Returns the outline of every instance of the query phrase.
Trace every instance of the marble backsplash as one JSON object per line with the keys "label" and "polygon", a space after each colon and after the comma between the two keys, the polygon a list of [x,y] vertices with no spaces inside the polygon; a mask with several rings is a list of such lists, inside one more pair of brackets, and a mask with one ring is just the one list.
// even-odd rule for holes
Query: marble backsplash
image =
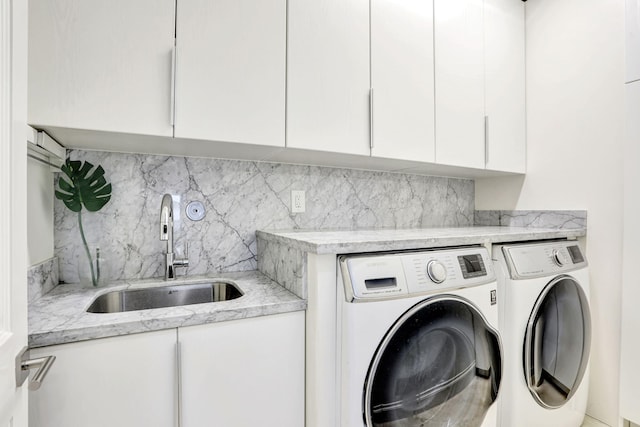
{"label": "marble backsplash", "polygon": [[[189,242],[189,274],[254,270],[257,266],[255,229],[345,229],[368,228],[409,228],[454,226],[470,226],[474,224],[474,184],[472,180],[309,166],[197,158],[123,154],[73,150],[69,157],[102,165],[113,188],[111,201],[98,213],[83,212],[83,225],[90,245],[100,247],[103,275],[112,280],[156,277],[163,274],[165,242],[159,240],[160,205],[163,194],[170,193],[174,197],[176,251],[180,257]],[[59,258],[60,280],[69,283],[78,282],[78,264],[87,262],[78,229],[78,217],[56,199],[55,204],[55,255]],[[191,201],[200,201],[205,205],[206,217],[200,221],[192,221],[185,216],[185,207]],[[306,213],[291,213],[291,190],[304,190],[306,194]]]}
{"label": "marble backsplash", "polygon": [[30,266],[27,272],[28,294],[28,301],[31,302],[38,299],[53,289],[59,283],[59,275],[58,258],[54,257],[40,263]]}
{"label": "marble backsplash", "polygon": [[546,211],[536,210],[479,210],[474,212],[474,225],[481,226],[500,226],[523,227],[540,228],[563,229],[578,229],[587,227],[587,210],[568,210],[556,211],[550,210]]}

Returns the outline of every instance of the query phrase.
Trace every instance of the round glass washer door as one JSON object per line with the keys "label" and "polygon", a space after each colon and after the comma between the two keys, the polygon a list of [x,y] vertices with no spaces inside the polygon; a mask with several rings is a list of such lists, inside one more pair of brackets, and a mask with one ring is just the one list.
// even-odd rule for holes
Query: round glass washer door
{"label": "round glass washer door", "polygon": [[524,345],[524,373],[526,383],[535,400],[542,406],[548,408],[559,408],[569,401],[581,383],[586,370],[589,358],[591,338],[591,319],[587,297],[579,283],[572,276],[564,275],[555,278],[543,289],[535,304],[527,324]]}
{"label": "round glass washer door", "polygon": [[366,426],[394,427],[481,426],[488,410],[497,397],[501,378],[502,356],[498,334],[488,323],[480,311],[468,300],[455,296],[444,295],[422,301],[403,314],[389,330],[377,350],[370,365],[364,387],[363,414]]}

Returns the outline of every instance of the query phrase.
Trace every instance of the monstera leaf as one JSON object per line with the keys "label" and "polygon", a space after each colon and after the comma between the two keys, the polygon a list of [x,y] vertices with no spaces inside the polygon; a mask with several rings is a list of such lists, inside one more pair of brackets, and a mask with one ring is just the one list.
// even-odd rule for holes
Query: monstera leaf
{"label": "monstera leaf", "polygon": [[56,198],[60,200],[72,211],[78,213],[78,223],[80,234],[90,266],[92,283],[96,287],[100,280],[100,262],[99,249],[97,249],[95,265],[85,237],[82,221],[82,210],[83,206],[90,212],[97,212],[110,200],[112,188],[111,184],[107,182],[104,176],[105,171],[100,165],[96,167],[88,161],[72,161],[68,158],[61,168],[63,174],[58,181],[59,190],[54,191]]}
{"label": "monstera leaf", "polygon": [[64,174],[60,178],[58,183],[60,191],[55,190],[55,196],[59,199],[73,212],[81,212],[83,205],[89,212],[94,212],[98,211],[110,200],[111,194],[111,184],[107,182],[104,176],[105,170],[99,165],[94,170],[94,165],[87,161],[84,162],[67,159],[61,169]]}

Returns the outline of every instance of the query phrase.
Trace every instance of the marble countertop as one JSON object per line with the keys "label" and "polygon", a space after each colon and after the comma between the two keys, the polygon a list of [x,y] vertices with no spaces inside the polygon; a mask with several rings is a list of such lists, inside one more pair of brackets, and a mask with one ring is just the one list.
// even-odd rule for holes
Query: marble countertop
{"label": "marble countertop", "polygon": [[306,302],[257,271],[213,275],[183,277],[169,283],[175,285],[187,282],[192,283],[208,282],[214,279],[222,279],[235,283],[245,294],[239,298],[229,301],[108,314],[87,313],[86,310],[95,297],[110,291],[132,288],[142,288],[167,285],[163,279],[153,279],[119,282],[105,287],[89,288],[78,285],[59,285],[50,292],[29,304],[29,344],[30,348],[129,334],[267,315],[306,309]]}
{"label": "marble countertop", "polygon": [[581,237],[586,235],[586,228],[566,229],[490,226],[472,226],[474,227],[407,229],[348,230],[330,231],[312,231],[296,230],[278,231],[258,230],[256,234],[258,238],[292,247],[307,252],[318,254],[334,254],[412,249],[478,244],[488,244],[504,242],[517,242],[521,241]]}

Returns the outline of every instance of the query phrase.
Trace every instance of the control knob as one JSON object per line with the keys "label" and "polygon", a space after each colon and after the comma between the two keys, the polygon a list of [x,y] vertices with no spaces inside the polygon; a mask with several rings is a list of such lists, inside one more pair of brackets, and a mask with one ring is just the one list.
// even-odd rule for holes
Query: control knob
{"label": "control knob", "polygon": [[447,276],[446,267],[440,262],[436,260],[430,260],[427,264],[427,274],[430,280],[437,284],[443,283]]}
{"label": "control knob", "polygon": [[566,261],[563,255],[559,250],[555,249],[552,252],[552,258],[556,265],[560,267],[562,267],[566,262]]}

